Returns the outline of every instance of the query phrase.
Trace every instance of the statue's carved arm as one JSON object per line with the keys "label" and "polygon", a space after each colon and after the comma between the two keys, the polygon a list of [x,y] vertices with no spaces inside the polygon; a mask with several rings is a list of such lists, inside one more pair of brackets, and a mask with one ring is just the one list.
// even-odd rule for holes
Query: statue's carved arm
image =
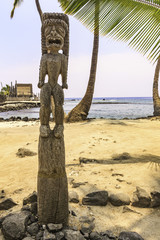
{"label": "statue's carved arm", "polygon": [[62,83],[62,88],[68,89],[67,78],[68,64],[68,60],[66,56],[64,55],[62,55],[62,60],[61,69]]}
{"label": "statue's carved arm", "polygon": [[41,59],[39,73],[39,80],[38,87],[40,88],[44,85],[45,79],[45,77],[47,73],[47,66],[46,57],[44,54]]}

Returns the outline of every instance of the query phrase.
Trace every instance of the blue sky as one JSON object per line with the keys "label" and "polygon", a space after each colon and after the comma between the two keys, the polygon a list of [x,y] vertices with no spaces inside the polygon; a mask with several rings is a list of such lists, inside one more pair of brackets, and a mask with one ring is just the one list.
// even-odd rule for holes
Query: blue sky
{"label": "blue sky", "polygon": [[[10,14],[12,7],[13,1],[6,0],[1,4],[0,25],[1,32],[0,45],[0,81],[3,85],[13,83],[17,80],[18,83],[33,83],[34,94],[39,92],[37,85],[39,76],[39,64],[41,57],[41,35],[40,31],[41,25],[40,19],[36,8],[34,0],[26,0],[16,9],[14,18],[10,20]],[[114,41],[105,37],[100,37],[100,44],[99,53],[97,74],[94,97],[131,97],[152,96],[152,86],[155,66],[150,63],[145,57],[129,48],[125,43]],[[83,97],[85,92],[89,76],[91,56],[93,43],[93,34],[88,31],[79,21],[72,17],[70,17],[70,47],[69,64],[68,81],[69,89],[65,91],[65,97]],[[55,0],[40,0],[41,7],[43,12],[61,12],[58,2]]]}

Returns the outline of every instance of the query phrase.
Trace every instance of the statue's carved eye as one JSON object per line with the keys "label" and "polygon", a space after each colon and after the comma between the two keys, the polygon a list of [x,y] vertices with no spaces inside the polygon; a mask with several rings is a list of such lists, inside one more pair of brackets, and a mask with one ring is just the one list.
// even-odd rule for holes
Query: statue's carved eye
{"label": "statue's carved eye", "polygon": [[52,26],[49,26],[45,28],[45,34],[46,36],[49,35],[52,29]]}
{"label": "statue's carved eye", "polygon": [[57,29],[58,32],[63,36],[65,36],[65,31],[63,27],[59,26]]}

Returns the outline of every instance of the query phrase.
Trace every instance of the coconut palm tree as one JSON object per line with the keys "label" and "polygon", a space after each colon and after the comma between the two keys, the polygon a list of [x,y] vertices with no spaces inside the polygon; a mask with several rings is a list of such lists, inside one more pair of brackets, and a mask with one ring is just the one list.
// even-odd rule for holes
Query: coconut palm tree
{"label": "coconut palm tree", "polygon": [[154,114],[153,112],[154,116],[160,116],[160,99],[158,91],[158,83],[159,79],[160,65],[160,56],[159,59],[158,58],[155,70],[153,85],[153,98]]}
{"label": "coconut palm tree", "polygon": [[[105,36],[109,36],[115,39],[127,42],[129,45],[148,57],[152,61],[158,59],[160,52],[160,0],[96,0],[58,0],[62,8],[66,13],[74,16],[78,19],[88,28],[94,33],[95,26],[95,6],[99,1],[99,31],[101,35]],[[13,17],[14,11],[16,6],[24,0],[14,0],[13,8],[11,13],[11,17]],[[39,5],[39,1],[35,0],[38,7]]]}
{"label": "coconut palm tree", "polygon": [[[128,43],[129,45],[145,55],[152,61],[158,59],[159,54],[160,50],[160,43],[159,39],[160,33],[160,0],[99,0],[58,0],[61,4],[62,9],[68,14],[72,15],[79,19],[84,25],[94,32],[94,42],[90,75],[87,89],[85,94],[80,103],[68,114],[67,119],[69,121],[77,121],[85,119],[87,117],[91,104],[93,96],[96,72],[98,49],[98,38],[99,34],[104,35],[110,36],[118,40],[122,40]],[[15,0],[15,2],[20,1]]]}
{"label": "coconut palm tree", "polygon": [[[109,36],[117,40],[121,40],[127,42],[129,45],[148,57],[152,61],[158,59],[160,51],[160,0],[96,0],[58,0],[66,14],[72,15],[79,19],[87,28],[94,32],[95,27],[95,12],[97,1],[99,4],[99,22],[98,20],[100,34],[104,36]],[[19,5],[24,0],[14,0],[13,8],[11,14],[11,18],[14,15],[15,7]],[[39,1],[35,0],[37,8],[41,17],[41,11]]]}
{"label": "coconut palm tree", "polygon": [[[87,116],[92,102],[94,90],[96,75],[97,63],[98,57],[99,37],[99,0],[97,0],[95,6],[95,16],[94,20],[95,24],[94,33],[94,38],[92,55],[91,66],[89,80],[88,85],[85,96],[84,97],[80,103],[66,116],[66,121],[70,121],[68,122],[75,121],[79,121],[85,119],[86,119]],[[39,2],[39,0],[35,0],[37,9],[40,16],[42,22],[42,11]],[[13,17],[15,9],[16,6],[22,2],[22,0],[20,2],[17,0],[15,0],[13,8],[11,14],[11,18]],[[52,98],[51,100],[51,104],[53,119],[54,117],[54,102]]]}
{"label": "coconut palm tree", "polygon": [[99,39],[99,1],[100,0],[96,1],[95,7],[94,30],[94,37],[92,54],[91,65],[89,79],[87,88],[86,92],[84,96],[77,106],[72,109],[65,118],[66,122],[72,122],[84,120],[86,119],[91,106],[94,92],[94,89],[96,77],[97,64],[98,58]]}
{"label": "coconut palm tree", "polygon": [[6,86],[1,88],[0,95],[2,95],[9,96],[10,92],[10,87],[7,83]]}
{"label": "coconut palm tree", "polygon": [[[117,40],[121,40],[127,42],[129,45],[148,57],[152,61],[158,59],[160,51],[160,0],[99,0],[99,31],[101,35],[111,37]],[[61,4],[61,6],[65,13],[72,15],[78,19],[88,28],[93,32],[95,27],[94,21],[95,17],[95,7],[97,0],[58,0]]]}
{"label": "coconut palm tree", "polygon": [[[120,39],[128,42],[130,39],[129,45],[130,45],[145,54],[149,52],[148,58],[152,59],[156,58],[157,54],[159,53],[160,45],[157,40],[158,40],[160,34],[159,27],[159,23],[160,19],[158,15],[160,12],[160,1],[138,0],[134,1],[134,0],[125,1],[121,0],[111,0],[113,1],[101,0],[102,1],[96,0],[85,1],[79,0],[70,0],[66,1],[60,0],[61,6],[65,13],[70,14],[78,18],[85,25],[91,30],[94,31],[94,40],[92,56],[92,61],[91,66],[90,75],[87,88],[85,95],[77,106],[71,110],[66,118],[67,121],[71,122],[86,119],[91,105],[94,92],[94,88],[96,75],[96,71],[98,50],[98,42],[99,28],[102,35],[109,35],[117,39]],[[154,27],[155,25],[155,30],[153,34],[152,29],[152,23]]]}

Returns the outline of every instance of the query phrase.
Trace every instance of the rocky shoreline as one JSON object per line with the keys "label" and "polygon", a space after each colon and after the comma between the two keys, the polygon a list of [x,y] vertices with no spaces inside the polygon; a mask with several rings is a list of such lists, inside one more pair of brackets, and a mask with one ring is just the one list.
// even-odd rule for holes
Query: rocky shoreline
{"label": "rocky shoreline", "polygon": [[40,107],[40,102],[36,101],[37,102],[32,101],[29,101],[25,102],[8,102],[1,104],[0,105],[0,112],[15,111],[25,109]]}
{"label": "rocky shoreline", "polygon": [[[0,114],[1,112],[16,111],[26,109],[35,108],[39,108],[40,106],[40,101],[26,101],[22,102],[9,102],[1,103],[0,106]],[[26,116],[22,118],[20,116],[14,117],[16,116],[11,116],[10,118],[6,118],[0,117],[0,122],[5,121],[21,121],[19,120],[26,121],[35,121],[40,119],[38,118],[30,118]],[[147,119],[152,121],[153,120],[160,120],[160,116],[149,116],[145,117],[131,118],[126,118],[126,117],[120,120],[136,120]],[[119,119],[113,118],[107,118],[110,120],[117,120]],[[97,118],[89,118],[86,120],[92,120]],[[101,117],[100,119],[106,119]]]}
{"label": "rocky shoreline", "polygon": [[26,122],[31,121],[36,121],[40,119],[38,118],[31,118],[25,117],[21,118],[20,116],[16,117],[12,116],[12,117],[4,119],[5,118],[0,118],[0,122],[5,122],[16,121],[14,122],[18,121],[22,121]]}
{"label": "rocky shoreline", "polygon": [[[39,116],[38,118],[32,118],[26,117],[28,116],[21,118],[23,117],[17,116],[18,117],[12,116],[9,118],[4,118],[0,117],[0,122],[3,122],[16,121],[14,122],[19,121],[24,121],[26,122],[31,121],[35,121],[39,120]],[[147,119],[152,121],[156,121],[156,120],[160,121],[160,116],[150,116],[146,117],[138,118],[134,119],[130,119],[126,118],[120,120],[142,120]],[[89,121],[97,119],[95,118],[88,118],[85,120],[83,121]],[[111,118],[106,120],[113,120],[117,121],[119,119],[115,119]],[[51,123],[53,120],[51,117],[50,119]],[[99,118],[102,119],[106,119],[104,118]],[[41,106],[36,106],[39,107]],[[32,108],[31,106],[30,108]]]}

